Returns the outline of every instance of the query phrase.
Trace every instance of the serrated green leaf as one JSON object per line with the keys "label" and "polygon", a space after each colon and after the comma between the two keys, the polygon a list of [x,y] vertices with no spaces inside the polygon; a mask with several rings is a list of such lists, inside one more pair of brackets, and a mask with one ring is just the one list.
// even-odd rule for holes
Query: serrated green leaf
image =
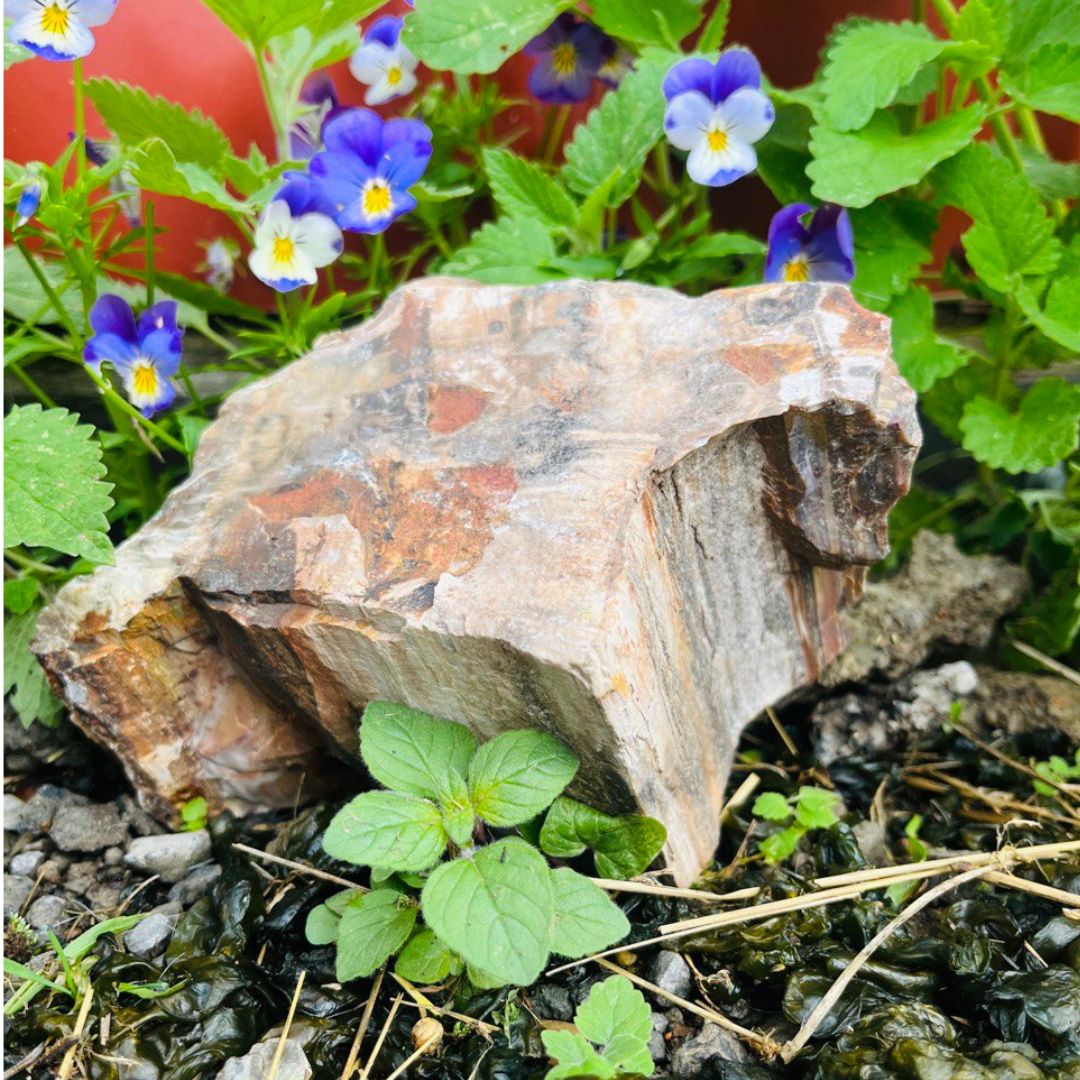
{"label": "serrated green leaf", "polygon": [[924,265],[931,260],[930,241],[936,225],[936,212],[924,202],[914,199],[890,198],[878,200],[865,208],[849,211],[855,245],[855,261],[856,275],[851,287],[859,302],[876,310],[885,310],[892,298],[905,293]]}
{"label": "serrated green leaf", "polygon": [[894,357],[901,373],[914,388],[921,393],[935,384],[938,380],[949,376],[967,363],[968,355],[954,345],[938,338],[934,331],[933,303],[928,290],[920,286],[912,286],[907,292],[895,299],[888,309],[891,320],[891,332]]}
{"label": "serrated green leaf", "polygon": [[558,1064],[546,1073],[545,1080],[569,1080],[576,1077],[595,1077],[601,1080],[607,1080],[615,1075],[614,1066],[601,1056],[582,1035],[567,1030],[542,1030],[541,1037],[545,1050]]}
{"label": "serrated green leaf", "polygon": [[758,796],[751,810],[755,816],[772,821],[783,821],[788,819],[793,815],[793,810],[787,799],[781,794],[777,792],[768,792]]}
{"label": "serrated green leaf", "polygon": [[638,184],[641,168],[649,151],[663,136],[662,127],[665,103],[661,88],[663,77],[680,55],[647,51],[633,71],[590,112],[586,121],[575,129],[574,136],[565,149],[566,163],[561,171],[568,186],[579,194],[588,195],[607,180],[615,170],[621,169],[623,179],[611,189],[607,206],[616,207],[622,204]]}
{"label": "serrated green leaf", "polygon": [[428,985],[439,982],[449,975],[453,966],[454,955],[451,949],[442,942],[432,930],[425,928],[413,936],[404,947],[398,956],[395,966],[396,973],[411,982],[421,985]]}
{"label": "serrated green leaf", "polygon": [[619,1033],[603,1048],[603,1057],[615,1068],[617,1076],[651,1076],[654,1070],[654,1063],[647,1043],[632,1034]]}
{"label": "serrated green leaf", "polygon": [[442,864],[431,874],[422,891],[422,905],[425,922],[452,949],[469,963],[505,983],[529,986],[539,975],[549,954],[554,908],[552,875],[543,856],[521,839],[510,837],[479,849],[473,856]]}
{"label": "serrated green leaf", "polygon": [[1018,147],[1022,161],[1024,173],[1043,199],[1064,199],[1073,198],[1080,189],[1080,162],[1059,162],[1036,150],[1026,143],[1021,143]]}
{"label": "serrated green leaf", "polygon": [[731,0],[718,0],[703,29],[697,44],[698,50],[706,55],[720,50],[724,43],[726,37],[731,8]]}
{"label": "serrated green leaf", "polygon": [[492,73],[532,38],[547,28],[559,12],[571,5],[565,0],[417,0],[414,11],[406,19],[402,41],[421,61],[434,70],[450,70],[460,73]]}
{"label": "serrated green leaf", "polygon": [[578,761],[570,751],[549,734],[524,729],[501,734],[481,745],[470,763],[468,774],[469,797],[476,814],[491,825],[512,826],[525,821],[545,809],[568,785],[577,771]]}
{"label": "serrated green leaf", "polygon": [[1025,61],[1032,54],[1047,44],[1065,43],[1071,45],[1080,44],[1080,12],[1074,0],[1023,0],[1023,2],[1008,4],[1010,24],[1005,60],[1006,67],[1012,67]]}
{"label": "serrated green leaf", "polygon": [[[50,301],[23,256],[15,246],[4,247],[4,309],[16,318],[27,322],[37,316],[39,321],[46,325],[56,321]],[[80,322],[83,316],[81,295],[64,263],[55,259],[37,258],[36,263],[51,287],[58,295],[62,308],[73,321]]]}
{"label": "serrated green leaf", "polygon": [[1052,277],[1043,303],[1039,305],[1035,289],[1043,283],[1026,284],[1015,293],[1024,312],[1043,334],[1069,349],[1080,350],[1080,236],[1074,236]]}
{"label": "serrated green leaf", "polygon": [[315,40],[321,40],[323,35],[347,23],[358,21],[379,7],[384,0],[203,0],[206,6],[217,15],[236,36],[256,47],[261,47],[273,38],[290,32],[300,26],[307,26]]}
{"label": "serrated green leaf", "polygon": [[610,36],[639,46],[654,45],[678,49],[680,40],[696,27],[701,17],[701,0],[667,0],[661,5],[652,0],[593,0],[591,5],[592,21]]}
{"label": "serrated green leaf", "polygon": [[644,872],[660,852],[667,838],[666,828],[658,821],[650,817],[632,814],[619,816],[603,828],[594,848],[597,873],[603,878],[627,879]]}
{"label": "serrated green leaf", "polygon": [[92,426],[79,424],[78,416],[60,408],[44,409],[39,405],[13,406],[4,423],[4,527],[5,545],[42,546],[99,563],[112,563],[113,555],[106,513],[114,503],[109,494],[113,486],[100,480],[106,472]]}
{"label": "serrated green leaf", "polygon": [[1024,66],[1011,72],[1002,72],[1001,84],[1011,97],[1033,109],[1080,122],[1080,45],[1057,44],[1041,47]]}
{"label": "serrated green leaf", "polygon": [[998,402],[981,395],[966,403],[959,425],[963,436],[962,444],[978,461],[1013,474],[1038,471],[1063,459],[1077,448],[1077,425],[1080,420],[1080,388],[1056,377],[1043,377],[1025,393],[1016,412],[1011,412]]}
{"label": "serrated green leaf", "polygon": [[936,37],[922,23],[855,20],[835,32],[828,49],[820,83],[824,92],[823,121],[837,131],[849,131],[864,127],[876,110],[891,104],[900,90],[910,84],[922,68],[940,56],[950,43]]}
{"label": "serrated green leaf", "polygon": [[984,46],[992,57],[999,58],[1005,50],[1011,21],[1010,16],[1010,0],[967,0],[961,9],[952,36],[958,41],[974,41]]}
{"label": "serrated green leaf", "polygon": [[507,218],[496,222],[488,222],[472,235],[468,244],[457,251],[441,268],[443,273],[491,284],[535,284],[564,278],[565,274],[549,266],[556,256],[555,244],[548,230],[538,222],[517,218]]}
{"label": "serrated green leaf", "polygon": [[21,615],[27,613],[34,605],[39,593],[39,585],[37,579],[31,576],[10,578],[4,581],[4,607],[14,615]]}
{"label": "serrated green leaf", "polygon": [[401,948],[413,930],[418,913],[416,904],[395,890],[378,889],[360,897],[357,901],[348,905],[341,917],[337,932],[336,975],[339,982],[369,976],[383,963]]}
{"label": "serrated green leaf", "polygon": [[764,839],[760,845],[760,850],[769,864],[776,864],[785,860],[795,851],[801,838],[805,834],[805,830],[798,826],[793,825]]}
{"label": "serrated green leaf", "polygon": [[324,834],[323,848],[331,857],[356,864],[383,867],[403,871],[422,871],[432,866],[445,850],[447,839],[438,807],[429,801],[410,795],[386,791],[371,791],[359,795],[337,813]]}
{"label": "serrated green leaf", "polygon": [[984,122],[987,109],[981,104],[974,104],[905,134],[901,132],[898,119],[891,113],[879,112],[859,131],[839,132],[819,124],[811,129],[810,149],[813,158],[806,171],[813,183],[812,192],[818,199],[856,208],[863,207],[881,196],[918,182],[938,163],[956,154],[970,144]]}
{"label": "serrated green leaf", "polygon": [[562,867],[552,871],[555,917],[550,940],[550,950],[561,956],[574,959],[602,950],[626,937],[630,930],[630,925],[625,915],[606,893],[588,879],[570,868]]}
{"label": "serrated green leaf", "polygon": [[572,858],[580,854],[597,842],[604,826],[614,819],[569,797],[559,797],[552,804],[540,829],[539,841],[541,849],[554,858]]}
{"label": "serrated green leaf", "polygon": [[36,721],[52,727],[63,710],[63,705],[52,693],[40,664],[30,648],[36,629],[38,610],[33,610],[4,619],[4,659],[3,692],[25,728]]}
{"label": "serrated green leaf", "polygon": [[1022,277],[1050,273],[1058,263],[1061,245],[1053,235],[1054,226],[1033,186],[1004,159],[996,156],[982,143],[970,147],[935,171],[934,180],[941,200],[960,208],[972,217],[973,225],[963,236],[965,251],[972,267],[991,288],[1007,291],[1020,285]]}
{"label": "serrated green leaf", "polygon": [[584,1037],[603,1048],[618,1035],[628,1035],[646,1043],[652,1031],[651,1011],[643,995],[624,976],[614,975],[593,986],[586,1000],[578,1008],[575,1015],[575,1024]]}
{"label": "serrated green leaf", "polygon": [[483,163],[497,204],[502,212],[510,216],[537,220],[550,230],[573,227],[577,217],[577,207],[560,183],[535,164],[505,149],[484,148]]}
{"label": "serrated green leaf", "polygon": [[475,825],[475,815],[470,801],[468,787],[464,777],[455,769],[451,769],[446,775],[438,797],[444,828],[451,841],[460,848],[470,843]]}
{"label": "serrated green leaf", "polygon": [[433,799],[439,795],[448,773],[455,771],[464,776],[476,748],[475,738],[464,725],[439,719],[404,705],[382,701],[370,702],[364,712],[360,730],[360,752],[366,766],[376,780],[387,788]]}
{"label": "serrated green leaf", "polygon": [[177,161],[196,163],[212,171],[232,149],[228,139],[215,122],[198,111],[150,94],[141,88],[103,77],[87,81],[86,92],[107,127],[124,146],[135,147],[152,138],[160,138],[166,143]]}
{"label": "serrated green leaf", "polygon": [[152,138],[133,154],[131,172],[139,187],[146,191],[182,197],[224,212],[248,213],[252,206],[231,195],[222,182],[204,167],[193,162],[178,161],[162,138]]}
{"label": "serrated green leaf", "polygon": [[838,822],[837,811],[840,805],[840,798],[835,792],[813,787],[800,787],[796,800],[796,819],[798,824],[808,829],[817,828],[828,828]]}

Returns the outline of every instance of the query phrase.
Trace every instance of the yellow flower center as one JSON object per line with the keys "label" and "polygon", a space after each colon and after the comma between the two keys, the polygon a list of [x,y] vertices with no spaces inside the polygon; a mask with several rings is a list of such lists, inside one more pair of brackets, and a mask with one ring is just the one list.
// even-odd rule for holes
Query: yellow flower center
{"label": "yellow flower center", "polygon": [[784,280],[788,282],[804,282],[809,280],[809,271],[808,264],[804,257],[800,256],[796,256],[786,263],[784,271]]}
{"label": "yellow flower center", "polygon": [[556,46],[553,53],[553,66],[556,73],[563,76],[572,74],[576,68],[577,58],[575,47],[569,43],[563,43]]}
{"label": "yellow flower center", "polygon": [[49,34],[66,35],[70,17],[67,9],[54,2],[41,10],[40,23],[42,31]]}
{"label": "yellow flower center", "polygon": [[293,240],[289,236],[276,237],[273,242],[272,257],[276,262],[285,264],[292,261],[295,247]]}
{"label": "yellow flower center", "polygon": [[728,137],[726,131],[719,129],[710,129],[707,134],[707,138],[710,151],[715,152],[719,152],[724,150],[728,142]]}
{"label": "yellow flower center", "polygon": [[390,210],[391,202],[391,195],[389,187],[385,182],[377,180],[371,183],[363,193],[362,204],[364,214],[370,218],[381,216],[385,214]]}
{"label": "yellow flower center", "polygon": [[402,69],[398,65],[394,65],[387,70],[386,76],[388,84],[392,87],[396,87],[401,81],[403,77]]}
{"label": "yellow flower center", "polygon": [[132,384],[136,395],[145,396],[156,396],[158,389],[158,374],[153,364],[148,362],[142,362],[133,367],[132,374]]}

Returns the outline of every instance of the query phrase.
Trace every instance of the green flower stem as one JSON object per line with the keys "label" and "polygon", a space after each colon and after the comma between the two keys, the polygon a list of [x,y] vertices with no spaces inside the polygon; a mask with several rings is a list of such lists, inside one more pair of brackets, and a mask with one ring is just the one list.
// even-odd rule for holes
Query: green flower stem
{"label": "green flower stem", "polygon": [[665,195],[670,195],[675,191],[675,187],[670,166],[670,157],[668,148],[665,142],[660,142],[653,149],[653,160],[655,165],[658,185],[660,192]]}
{"label": "green flower stem", "polygon": [[545,121],[545,134],[542,157],[543,161],[550,164],[554,161],[557,152],[569,117],[571,105],[561,105],[555,110],[549,110],[548,116]]}
{"label": "green flower stem", "polygon": [[24,385],[42,404],[46,408],[54,408],[58,405],[23,368],[18,362],[9,362],[8,367]]}
{"label": "green flower stem", "polygon": [[256,46],[253,50],[260,85],[275,134],[277,149],[277,154],[279,161],[285,161],[289,159],[289,146],[288,131],[281,117],[279,107],[272,89],[263,49]]}
{"label": "green flower stem", "polygon": [[153,306],[154,301],[155,286],[154,281],[154,259],[155,245],[154,222],[154,201],[150,198],[146,204],[144,231],[145,277],[146,303],[147,307]]}
{"label": "green flower stem", "polygon": [[59,320],[75,340],[81,343],[82,335],[61,302],[58,295],[44,274],[34,257],[27,248],[23,240],[16,239],[15,244],[50,302]]}
{"label": "green flower stem", "polygon": [[180,378],[184,385],[189,397],[201,416],[205,418],[208,417],[208,412],[204,401],[199,394],[194,384],[186,365],[181,363],[179,370]]}
{"label": "green flower stem", "polygon": [[84,81],[83,76],[83,59],[76,59],[73,64],[73,88],[75,119],[75,159],[77,176],[81,179],[86,170],[85,138],[86,134]]}
{"label": "green flower stem", "polygon": [[6,548],[4,552],[4,559],[22,569],[42,574],[55,574],[59,568],[44,563],[25,555],[13,548]]}

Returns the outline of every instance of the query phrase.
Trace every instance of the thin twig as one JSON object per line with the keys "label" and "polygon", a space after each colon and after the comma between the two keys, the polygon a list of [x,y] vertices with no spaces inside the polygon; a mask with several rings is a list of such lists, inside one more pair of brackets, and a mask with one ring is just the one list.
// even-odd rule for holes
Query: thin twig
{"label": "thin twig", "polygon": [[498,1033],[500,1029],[496,1026],[479,1019],[436,1005],[410,982],[392,971],[391,976],[410,996],[414,1000],[405,1004],[412,1004],[423,1013],[429,1011],[441,1016],[452,1018],[475,1028],[484,1036],[488,1036]]}
{"label": "thin twig", "polygon": [[708,903],[728,902],[745,898],[756,894],[756,890],[752,893],[745,889],[722,894],[703,890],[688,889],[659,885],[641,881],[598,878],[591,878],[592,883],[607,891],[653,895],[673,899],[685,899]]}
{"label": "thin twig", "polygon": [[1080,673],[1022,641],[1014,640],[1009,643],[1013,648],[1032,659],[1053,672],[1075,683],[1080,686]]}
{"label": "thin twig", "polygon": [[345,1065],[339,1080],[349,1080],[356,1067],[359,1054],[359,1050],[369,1024],[385,974],[386,970],[384,966],[377,974],[367,1001]]}
{"label": "thin twig", "polygon": [[991,871],[986,876],[986,880],[999,885],[1026,892],[1065,906],[1080,908],[1080,895],[1063,890],[1038,882],[1029,881],[1007,872]]}
{"label": "thin twig", "polygon": [[771,706],[767,706],[765,711],[771,723],[783,742],[787,751],[791,757],[797,759],[798,755],[797,747],[780,721],[775,711]]}
{"label": "thin twig", "polygon": [[760,784],[761,778],[758,773],[750,773],[721,808],[719,819],[722,825],[733,811],[745,804]]}
{"label": "thin twig", "polygon": [[417,1060],[438,1043],[442,1036],[441,1030],[438,1034],[434,1035],[427,1040],[411,1054],[385,1079],[387,1080],[395,1080],[413,1064]]}
{"label": "thin twig", "polygon": [[79,1048],[79,1043],[88,1018],[94,995],[94,989],[91,984],[87,990],[81,1005],[72,1034],[73,1042],[66,1052],[57,1075],[57,1080],[69,1080],[74,1066],[76,1054]]}
{"label": "thin twig", "polygon": [[393,1020],[403,999],[402,994],[399,993],[392,1004],[382,1028],[365,1065],[360,1074],[360,1080],[366,1080],[379,1054]]}
{"label": "thin twig", "polygon": [[280,865],[302,874],[319,878],[346,888],[367,892],[367,888],[356,883],[309,865],[265,852],[241,843],[232,843],[232,847],[256,858]]}
{"label": "thin twig", "polygon": [[795,1036],[784,1045],[780,1053],[782,1060],[788,1064],[798,1054],[839,999],[848,985],[868,959],[891,934],[920,911],[946,893],[966,883],[991,872],[988,867],[982,866],[966,871],[938,884],[913,901],[870,940],[843,971],[804,1022]]}
{"label": "thin twig", "polygon": [[640,987],[672,1003],[685,1011],[692,1013],[729,1031],[739,1037],[754,1044],[763,1053],[772,1058],[779,1052],[779,1045],[768,1036],[741,1026],[716,1010],[687,1000],[671,993],[638,975],[600,957],[596,962],[599,966],[625,977]]}
{"label": "thin twig", "polygon": [[266,1080],[276,1080],[280,1067],[292,1022],[294,1017],[307,972],[301,968],[296,984],[284,1025],[267,1075]]}

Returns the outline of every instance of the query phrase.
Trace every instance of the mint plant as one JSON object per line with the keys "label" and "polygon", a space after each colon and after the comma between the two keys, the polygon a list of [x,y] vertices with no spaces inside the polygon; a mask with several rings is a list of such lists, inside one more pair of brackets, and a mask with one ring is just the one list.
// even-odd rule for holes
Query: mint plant
{"label": "mint plant", "polygon": [[558,1063],[546,1073],[545,1080],[563,1080],[574,1077],[595,1077],[607,1080],[614,1077],[651,1076],[655,1067],[647,1045],[652,1029],[651,1010],[643,995],[622,975],[614,975],[593,985],[587,998],[576,1010],[574,1020],[577,1031],[547,1030],[541,1033],[544,1049]]}
{"label": "mint plant", "polygon": [[[575,757],[551,735],[529,730],[508,731],[479,745],[468,728],[395,703],[373,702],[366,708],[360,728],[360,752],[369,772],[387,789],[363,792],[339,811],[324,834],[323,847],[334,858],[371,868],[371,890],[344,890],[312,910],[305,928],[312,944],[336,944],[337,975],[342,981],[368,975],[394,955],[397,973],[416,982],[431,983],[466,970],[474,986],[527,985],[535,981],[552,953],[575,959],[613,944],[630,932],[626,917],[604,891],[569,866],[550,867],[541,852],[513,829],[536,834],[538,818],[572,780],[579,766]],[[542,848],[544,836],[562,838],[562,857],[580,854],[591,840],[613,857],[603,864],[611,872],[643,869],[657,853],[665,835],[659,823],[636,815],[612,819],[570,800],[559,800],[539,829]],[[588,841],[566,831],[567,805],[587,827]]]}
{"label": "mint plant", "polygon": [[752,809],[754,815],[765,820],[777,823],[791,822],[785,828],[766,837],[760,844],[760,849],[768,863],[775,864],[782,862],[793,854],[803,836],[812,830],[828,828],[838,823],[837,809],[841,800],[834,792],[814,787],[800,787],[797,793],[788,797],[776,792],[767,792],[757,798]]}

